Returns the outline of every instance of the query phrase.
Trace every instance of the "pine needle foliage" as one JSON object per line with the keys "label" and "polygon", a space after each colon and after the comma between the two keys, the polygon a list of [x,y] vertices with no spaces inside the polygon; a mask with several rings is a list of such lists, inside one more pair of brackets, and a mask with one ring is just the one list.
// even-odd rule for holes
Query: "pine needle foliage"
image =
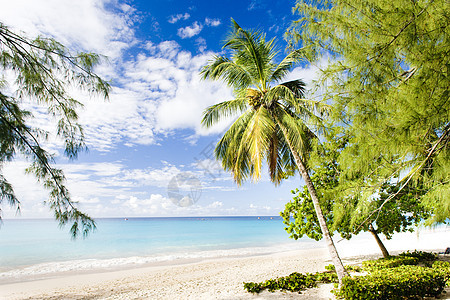
{"label": "pine needle foliage", "polygon": [[[4,165],[19,155],[31,162],[26,171],[34,176],[49,192],[49,198],[46,204],[53,210],[55,218],[61,226],[72,222],[70,231],[73,237],[87,234],[95,228],[95,221],[77,208],[71,199],[70,194],[65,185],[66,179],[62,170],[54,168],[54,157],[41,146],[48,139],[48,133],[33,124],[33,114],[24,108],[36,104],[46,107],[48,115],[56,119],[56,135],[64,141],[64,154],[71,159],[75,159],[80,151],[86,150],[83,129],[77,122],[78,117],[77,110],[83,105],[67,93],[68,88],[74,87],[92,94],[98,94],[108,98],[110,85],[94,73],[93,69],[101,61],[101,56],[93,53],[79,53],[72,55],[68,49],[53,39],[39,37],[33,40],[12,31],[4,24],[0,22],[0,67],[3,74],[0,80],[0,205],[5,202],[20,211],[20,201],[15,195],[13,187],[1,172]],[[9,79],[14,78],[7,87],[6,73]]]}
{"label": "pine needle foliage", "polygon": [[[342,170],[338,162],[339,155],[346,146],[346,140],[338,135],[331,139],[331,134],[325,144],[316,143],[310,157],[309,164],[312,173],[311,178],[319,195],[323,213],[331,233],[336,232],[348,240],[362,231],[372,231],[377,234],[384,234],[388,240],[397,232],[413,231],[423,219],[429,217],[429,212],[419,201],[422,191],[416,187],[406,186],[376,214],[370,213],[375,210],[391,195],[397,192],[400,186],[387,184],[382,186],[379,194],[371,198],[370,203],[365,203],[362,211],[358,206],[360,202],[358,197],[345,195],[339,192],[339,182]],[[298,239],[304,236],[317,240],[322,239],[322,233],[316,216],[311,198],[306,187],[301,190],[297,189],[292,191],[294,195],[293,199],[287,203],[284,210],[281,214],[286,225],[285,229],[291,238]]]}
{"label": "pine needle foliage", "polygon": [[[347,128],[348,146],[340,154],[339,162],[342,167],[341,192],[361,197],[361,210],[385,183],[397,184],[401,187],[415,187],[426,191],[420,198],[422,203],[433,211],[427,222],[447,222],[450,217],[450,91],[450,4],[447,0],[389,1],[372,0],[354,1],[326,0],[322,1],[298,1],[294,11],[301,16],[286,33],[293,45],[302,41],[305,55],[311,62],[326,55],[331,58],[328,67],[324,69],[318,84],[325,88],[324,100],[333,102],[334,109],[330,119],[335,124],[341,124]],[[395,191],[382,205],[390,201],[395,195]]]}

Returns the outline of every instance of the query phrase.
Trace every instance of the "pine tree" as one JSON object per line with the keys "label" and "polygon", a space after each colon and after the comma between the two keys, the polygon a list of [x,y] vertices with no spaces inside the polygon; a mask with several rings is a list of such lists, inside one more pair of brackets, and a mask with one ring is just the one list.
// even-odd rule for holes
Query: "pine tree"
{"label": "pine tree", "polygon": [[33,113],[24,109],[31,104],[38,104],[47,108],[48,115],[58,119],[57,124],[57,136],[64,141],[64,151],[66,156],[71,159],[75,159],[79,152],[86,149],[82,127],[77,122],[78,117],[76,109],[83,105],[66,92],[69,86],[84,90],[92,94],[99,94],[108,98],[109,85],[93,72],[93,68],[100,62],[101,56],[91,53],[79,53],[72,55],[68,49],[53,39],[39,37],[33,40],[27,38],[12,31],[0,22],[0,67],[3,71],[3,76],[8,73],[8,78],[14,77],[13,82],[8,82],[4,77],[0,78],[0,205],[3,201],[20,211],[20,201],[15,195],[13,187],[4,176],[2,170],[3,166],[18,155],[27,159],[31,163],[26,172],[33,174],[44,187],[49,190],[49,199],[45,202],[53,210],[55,218],[62,225],[73,223],[70,230],[74,238],[81,233],[85,235],[96,227],[94,220],[78,209],[70,198],[70,194],[65,185],[66,180],[63,171],[53,166],[54,160],[53,156],[43,148],[42,143],[46,141],[48,136],[47,132],[33,125]]}
{"label": "pine tree", "polygon": [[449,99],[450,77],[450,3],[445,0],[427,0],[409,1],[401,0],[381,1],[377,0],[349,1],[332,0],[328,1],[299,1],[294,10],[302,17],[295,22],[287,34],[293,44],[302,40],[305,53],[312,62],[327,55],[331,63],[324,69],[318,84],[325,88],[323,95],[324,99],[332,102],[335,109],[330,122],[347,127],[348,144],[339,157],[342,169],[341,192],[360,197],[357,209],[365,213],[371,209],[372,198],[386,183],[398,185],[398,189],[383,201],[372,213],[376,214],[406,187],[419,189],[426,192],[419,198],[432,212],[429,223],[448,221],[450,216],[450,103]]}
{"label": "pine tree", "polygon": [[[312,175],[311,178],[318,193],[323,213],[331,233],[339,233],[344,239],[350,239],[362,231],[371,233],[375,239],[384,257],[388,257],[389,253],[382,242],[378,235],[383,234],[387,239],[391,239],[396,232],[413,231],[418,224],[425,218],[429,217],[429,213],[421,204],[419,200],[421,195],[420,190],[415,187],[406,187],[390,201],[385,204],[377,214],[370,214],[370,210],[375,210],[392,194],[398,192],[399,186],[388,184],[383,185],[378,195],[374,196],[370,204],[369,213],[363,214],[357,209],[358,197],[350,197],[339,192],[339,184],[341,168],[338,162],[339,155],[346,146],[346,139],[338,138],[333,139],[328,138],[326,143],[316,144],[315,149],[311,154],[309,164]],[[286,225],[285,229],[291,238],[298,239],[304,236],[317,240],[322,239],[322,233],[307,189],[304,186],[303,190],[296,189],[291,192],[295,195],[286,205],[284,211],[280,213]]]}

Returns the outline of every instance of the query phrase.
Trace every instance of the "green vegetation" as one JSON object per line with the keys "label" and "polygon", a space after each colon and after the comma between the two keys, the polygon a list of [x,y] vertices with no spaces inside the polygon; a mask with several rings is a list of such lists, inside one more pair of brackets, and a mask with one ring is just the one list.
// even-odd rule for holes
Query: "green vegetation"
{"label": "green vegetation", "polygon": [[416,265],[419,263],[419,259],[415,257],[411,257],[403,256],[405,257],[395,256],[391,256],[389,257],[376,260],[371,260],[365,261],[362,263],[363,267],[363,269],[369,272],[380,270],[388,268],[392,268],[397,267],[403,265]]}
{"label": "green vegetation", "polygon": [[[339,167],[338,180],[334,193],[341,202],[340,207],[334,205],[331,209],[334,216],[344,215],[351,212],[350,227],[369,226],[361,223],[366,219],[379,219],[383,217],[383,209],[401,195],[406,195],[431,212],[426,217],[426,223],[448,222],[450,215],[450,104],[449,100],[450,90],[450,41],[449,32],[450,8],[447,0],[391,1],[377,1],[373,0],[355,1],[325,0],[321,1],[298,1],[294,11],[301,17],[292,26],[287,35],[293,46],[300,45],[304,55],[312,62],[329,57],[329,62],[323,70],[316,86],[321,89],[320,98],[333,104],[328,126],[336,133],[331,139],[343,140],[346,144],[336,159]],[[374,206],[374,195],[388,193]],[[325,143],[332,142],[327,135]]]}
{"label": "green vegetation", "polygon": [[410,252],[411,251],[404,252],[399,254],[399,257],[411,257],[416,258],[420,261],[419,262],[435,261],[437,259],[437,255],[433,253],[421,251],[414,250],[416,251]]}
{"label": "green vegetation", "polygon": [[371,272],[369,275],[363,276],[348,277],[344,278],[340,291],[336,293],[338,297],[349,300],[358,299],[366,299],[370,300],[383,299],[410,299],[416,297],[432,296],[434,297],[440,295],[444,289],[446,280],[443,275],[430,268],[418,266],[404,265],[392,268],[387,268],[380,270]]}
{"label": "green vegetation", "polygon": [[[347,270],[355,272],[366,271],[367,275],[349,276],[344,277],[342,284],[334,293],[340,298],[349,300],[358,299],[407,299],[428,296],[437,296],[441,294],[446,284],[450,286],[450,262],[444,261],[435,261],[430,267],[417,265],[437,259],[436,255],[427,252],[417,251],[411,252],[408,251],[395,256],[362,262],[362,267],[356,266],[346,266]],[[248,292],[257,293],[266,290],[273,292],[279,290],[283,291],[300,292],[308,288],[316,287],[318,283],[328,283],[337,282],[333,264],[325,267],[329,271],[312,274],[293,273],[288,276],[267,280],[261,283],[244,283],[244,287]]]}
{"label": "green vegetation", "polygon": [[432,267],[433,269],[444,277],[446,281],[446,285],[449,286],[450,286],[450,262],[448,261],[435,261],[432,265]]}
{"label": "green vegetation", "polygon": [[204,79],[221,80],[234,89],[235,99],[219,103],[206,109],[202,122],[203,126],[210,127],[226,117],[238,115],[237,119],[225,133],[215,148],[215,155],[225,170],[232,172],[238,185],[250,176],[257,181],[261,175],[261,169],[265,160],[268,166],[270,178],[276,184],[297,169],[305,181],[312,200],[319,224],[340,280],[346,273],[329,233],[319,202],[317,194],[308,172],[307,162],[313,140],[317,138],[308,125],[320,124],[320,115],[330,107],[319,102],[303,99],[304,83],[300,80],[279,83],[303,57],[303,51],[294,50],[281,60],[278,64],[274,62],[277,53],[274,40],[267,41],[263,33],[244,30],[233,19],[231,32],[225,43],[224,48],[231,51],[231,57],[216,56],[202,69],[201,73]]}
{"label": "green vegetation", "polygon": [[[407,299],[419,297],[430,296],[435,297],[441,294],[446,284],[450,285],[450,263],[445,261],[436,261],[428,268],[429,262],[437,259],[436,255],[432,253],[419,251],[409,252],[409,251],[387,258],[383,258],[376,260],[364,261],[362,269],[370,274],[363,276],[346,277],[343,281],[343,284],[336,293],[338,297],[349,300],[358,299]],[[421,266],[417,264],[423,264],[426,266]]]}
{"label": "green vegetation", "polygon": [[[347,271],[354,272],[358,272],[358,273],[362,271],[362,268],[360,266],[354,265],[346,265],[345,267]],[[328,271],[335,271],[334,265],[331,264],[324,267]]]}
{"label": "green vegetation", "polygon": [[338,282],[338,279],[336,273],[324,272],[320,272],[312,274],[311,273],[303,274],[295,272],[287,276],[274,279],[270,279],[264,282],[260,283],[248,282],[250,283],[244,283],[244,287],[248,292],[253,293],[259,293],[264,290],[267,290],[271,292],[278,291],[276,290],[295,292],[300,292],[308,288],[312,288],[317,286],[317,283],[334,283]]}
{"label": "green vegetation", "polygon": [[[375,210],[381,206],[380,214],[360,213],[354,213],[358,207],[358,197],[340,196],[339,189],[341,168],[338,162],[339,154],[346,146],[345,140],[331,137],[326,144],[315,145],[314,151],[310,155],[309,165],[313,174],[311,178],[319,195],[321,205],[324,216],[331,232],[337,232],[344,238],[348,239],[362,231],[367,231],[372,233],[385,257],[390,256],[377,234],[382,233],[390,240],[395,232],[413,231],[423,219],[429,216],[429,212],[421,204],[418,198],[412,194],[416,189],[405,188],[386,204],[381,205],[395,190],[395,186],[384,184],[380,190],[380,194],[372,199],[368,212]],[[291,238],[298,239],[305,235],[316,240],[320,240],[322,236],[312,202],[306,187],[302,191],[296,190],[291,192],[296,196],[286,204],[285,209],[281,214],[286,225],[286,230]]]}
{"label": "green vegetation", "polygon": [[[67,93],[67,87],[76,87],[91,94],[99,94],[107,98],[110,86],[93,72],[94,67],[100,62],[100,56],[92,53],[78,53],[74,55],[62,45],[53,39],[39,38],[32,40],[11,31],[4,24],[0,23],[0,68],[3,74],[0,80],[0,205],[4,201],[19,211],[21,203],[15,194],[13,187],[1,172],[3,166],[19,155],[32,162],[27,169],[27,173],[33,174],[44,187],[49,190],[49,199],[45,202],[53,211],[56,219],[62,225],[72,222],[71,231],[74,238],[81,233],[85,235],[95,228],[95,222],[89,216],[78,210],[73,202],[65,185],[65,178],[62,170],[53,167],[53,156],[40,145],[47,140],[48,132],[34,126],[33,114],[24,108],[33,105],[39,105],[47,109],[47,115],[58,120],[56,128],[57,136],[64,141],[65,155],[71,159],[75,159],[79,152],[86,149],[82,127],[77,122],[77,109],[83,105]],[[13,76],[14,83],[8,87],[4,75]]]}

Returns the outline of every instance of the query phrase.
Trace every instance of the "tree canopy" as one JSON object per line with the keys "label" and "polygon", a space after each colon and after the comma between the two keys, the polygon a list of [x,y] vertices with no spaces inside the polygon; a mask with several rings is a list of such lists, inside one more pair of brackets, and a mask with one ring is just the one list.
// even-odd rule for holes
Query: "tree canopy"
{"label": "tree canopy", "polygon": [[[331,232],[338,232],[343,238],[348,239],[362,231],[371,232],[385,256],[390,256],[377,234],[383,234],[390,240],[395,232],[413,231],[424,218],[428,217],[429,213],[420,202],[420,190],[409,186],[404,188],[391,200],[385,204],[377,214],[369,214],[376,209],[391,195],[397,192],[400,186],[387,184],[383,185],[378,195],[373,196],[368,213],[364,214],[357,210],[358,196],[343,196],[339,192],[339,184],[341,169],[337,162],[339,154],[345,147],[346,143],[344,139],[338,138],[315,146],[315,150],[311,155],[309,162],[312,174],[311,178],[317,190],[324,215]],[[298,239],[305,235],[310,238],[317,240],[322,239],[322,234],[313,206],[311,199],[306,187],[301,190],[297,189],[292,191],[295,196],[286,205],[284,211],[280,213],[286,225],[285,229],[289,234],[291,238]]]}
{"label": "tree canopy", "polygon": [[[341,196],[355,196],[359,197],[356,209],[364,214],[369,213],[376,214],[406,188],[421,190],[420,202],[432,211],[428,223],[448,221],[450,216],[450,103],[449,99],[450,77],[450,3],[445,0],[428,0],[408,1],[400,0],[384,1],[372,0],[354,1],[327,0],[323,1],[298,1],[294,11],[301,16],[292,26],[287,35],[291,42],[301,46],[308,60],[315,61],[324,57],[329,57],[329,63],[317,83],[323,88],[322,98],[333,103],[334,109],[329,120],[332,125],[346,127],[341,136],[349,141],[337,159],[341,169],[339,184]],[[399,187],[373,209],[373,195],[380,193],[386,184]]]}
{"label": "tree canopy", "polygon": [[93,53],[79,53],[73,54],[65,47],[53,39],[40,37],[31,39],[12,31],[5,25],[0,22],[0,67],[3,71],[0,80],[0,205],[5,201],[14,208],[20,209],[20,200],[16,196],[13,187],[4,176],[2,170],[4,165],[18,156],[26,159],[31,162],[26,171],[34,176],[49,192],[49,198],[46,204],[53,210],[55,218],[62,225],[72,222],[71,232],[74,237],[81,233],[85,235],[95,227],[95,221],[76,207],[65,184],[66,179],[62,170],[55,168],[53,155],[45,150],[42,144],[47,140],[49,133],[36,126],[33,120],[33,112],[26,109],[31,103],[45,107],[48,115],[56,119],[56,135],[64,141],[64,154],[71,159],[75,159],[79,152],[86,149],[82,127],[77,122],[78,117],[77,110],[82,104],[67,93],[69,87],[108,97],[110,85],[92,71],[102,57]]}

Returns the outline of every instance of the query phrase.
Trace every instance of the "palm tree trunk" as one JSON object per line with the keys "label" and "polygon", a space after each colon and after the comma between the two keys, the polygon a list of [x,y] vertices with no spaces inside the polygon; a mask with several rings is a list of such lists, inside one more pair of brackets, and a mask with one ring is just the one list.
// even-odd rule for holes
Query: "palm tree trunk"
{"label": "palm tree trunk", "polygon": [[320,206],[318,197],[314,186],[303,162],[296,151],[291,148],[291,151],[295,159],[298,169],[306,184],[311,197],[320,226],[321,230],[335,268],[339,281],[339,285],[341,285],[343,277],[348,276],[348,274],[343,265],[330,234],[324,217]]}
{"label": "palm tree trunk", "polygon": [[378,235],[376,230],[373,228],[372,224],[369,224],[368,231],[372,234],[376,241],[379,247],[380,248],[384,258],[391,256],[389,254],[389,253],[382,242]]}
{"label": "palm tree trunk", "polygon": [[337,274],[340,286],[341,286],[343,277],[348,276],[348,274],[340,258],[336,248],[330,234],[324,217],[320,205],[316,190],[312,181],[308,173],[304,163],[300,157],[298,153],[293,147],[287,133],[285,128],[276,116],[273,116],[276,122],[279,126],[282,131],[291,152],[294,157],[295,161],[300,173],[306,184],[312,200],[322,233],[323,237],[325,241],[331,258]]}

